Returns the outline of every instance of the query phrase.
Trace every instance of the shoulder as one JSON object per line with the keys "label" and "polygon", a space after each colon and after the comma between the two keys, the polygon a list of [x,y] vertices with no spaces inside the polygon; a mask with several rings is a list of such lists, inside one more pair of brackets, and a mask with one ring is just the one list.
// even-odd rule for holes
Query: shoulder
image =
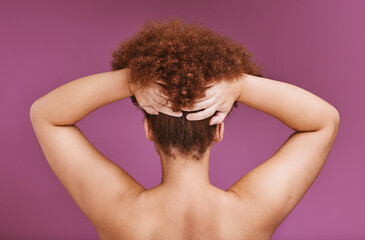
{"label": "shoulder", "polygon": [[108,206],[108,209],[112,209],[106,217],[101,221],[94,225],[100,239],[134,239],[137,232],[144,231],[140,229],[136,232],[136,227],[144,227],[140,226],[139,222],[141,210],[141,204],[140,197],[144,191],[135,191],[134,194],[131,194],[127,197],[122,198],[119,202],[113,204],[113,206]]}

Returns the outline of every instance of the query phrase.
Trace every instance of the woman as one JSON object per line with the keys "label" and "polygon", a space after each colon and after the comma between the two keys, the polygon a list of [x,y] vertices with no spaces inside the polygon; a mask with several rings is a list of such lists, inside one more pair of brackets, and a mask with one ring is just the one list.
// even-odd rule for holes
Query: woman
{"label": "woman", "polygon": [[[243,46],[212,32],[204,27],[192,24],[186,25],[175,19],[166,23],[149,22],[134,38],[124,41],[113,54],[112,71],[92,75],[75,80],[57,88],[34,102],[30,111],[33,127],[46,158],[52,169],[76,203],[96,228],[100,239],[269,239],[280,224],[294,208],[317,177],[333,144],[339,125],[339,114],[335,108],[320,98],[299,87],[263,77]],[[153,142],[161,160],[163,177],[160,185],[147,190],[122,169],[104,156],[89,142],[75,124],[91,112],[103,105],[129,97],[143,110],[146,116],[144,126],[147,138]],[[276,118],[295,131],[272,157],[245,175],[225,191],[211,185],[209,179],[209,157],[212,144],[222,140],[224,131],[224,119],[236,102],[255,108]]]}

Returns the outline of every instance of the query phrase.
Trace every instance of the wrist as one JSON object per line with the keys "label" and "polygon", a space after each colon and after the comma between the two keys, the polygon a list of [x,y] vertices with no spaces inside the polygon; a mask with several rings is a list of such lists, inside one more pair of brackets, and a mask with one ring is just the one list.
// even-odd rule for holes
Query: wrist
{"label": "wrist", "polygon": [[243,85],[246,80],[247,75],[245,74],[242,75],[242,76],[237,79],[234,87],[235,91],[235,101],[237,101],[241,102],[242,97],[242,93]]}
{"label": "wrist", "polygon": [[131,83],[130,78],[130,68],[125,68],[123,69],[125,73],[125,77],[123,78],[125,82],[124,83],[125,89],[129,90],[128,91],[128,97],[133,96],[135,92],[135,88],[133,84]]}
{"label": "wrist", "polygon": [[134,88],[132,84],[131,84],[129,80],[127,82],[127,87],[129,91],[129,96],[134,96]]}

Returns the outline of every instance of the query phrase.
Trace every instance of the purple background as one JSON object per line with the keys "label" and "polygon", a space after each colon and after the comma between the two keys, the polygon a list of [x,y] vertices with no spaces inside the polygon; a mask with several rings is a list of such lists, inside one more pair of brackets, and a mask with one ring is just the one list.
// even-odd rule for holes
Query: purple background
{"label": "purple background", "polygon": [[[198,20],[211,29],[242,43],[254,54],[256,61],[263,66],[265,77],[294,84],[310,91],[334,105],[340,111],[341,123],[337,138],[322,172],[304,198],[274,234],[273,239],[365,239],[365,221],[364,126],[365,24],[365,1],[234,1],[147,1],[54,1],[1,1],[0,6],[0,110],[0,239],[97,239],[96,231],[73,201],[49,167],[33,132],[29,117],[29,109],[33,101],[55,88],[77,78],[110,70],[111,50],[116,48],[118,43],[136,32],[147,18],[161,19],[174,16],[180,17],[186,22]],[[127,171],[148,189],[159,184],[161,175],[159,160],[152,144],[145,139],[141,115],[128,99],[102,107],[91,114],[77,124],[100,151]],[[211,183],[225,190],[247,172],[268,158],[286,139],[292,131],[277,120],[256,110],[240,105],[226,121],[225,140],[214,147],[211,159]]]}

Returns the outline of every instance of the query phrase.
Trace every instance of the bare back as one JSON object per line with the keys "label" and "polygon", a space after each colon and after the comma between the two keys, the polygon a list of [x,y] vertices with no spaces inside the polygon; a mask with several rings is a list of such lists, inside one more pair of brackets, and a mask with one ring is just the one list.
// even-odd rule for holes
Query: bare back
{"label": "bare back", "polygon": [[103,231],[98,231],[100,239],[190,239],[221,239],[227,239],[232,240],[237,239],[270,239],[273,232],[267,232],[260,228],[262,221],[255,214],[255,208],[247,201],[246,203],[232,192],[226,192],[215,187],[211,186],[210,188],[182,192],[156,187],[142,193],[135,199],[131,199],[129,203],[125,203],[116,209],[115,214],[112,218],[110,228]]}
{"label": "bare back", "polygon": [[[141,191],[139,195],[122,202],[116,207],[107,229],[97,231],[101,239],[211,239],[270,239],[272,235],[280,224],[296,206],[314,181],[323,165],[334,139],[337,128],[327,127],[322,130],[292,134],[279,150],[269,159],[246,174],[234,184],[225,192],[211,185],[205,188],[193,188],[185,190],[171,188],[156,187],[146,191]],[[304,152],[310,150],[310,154]]]}

